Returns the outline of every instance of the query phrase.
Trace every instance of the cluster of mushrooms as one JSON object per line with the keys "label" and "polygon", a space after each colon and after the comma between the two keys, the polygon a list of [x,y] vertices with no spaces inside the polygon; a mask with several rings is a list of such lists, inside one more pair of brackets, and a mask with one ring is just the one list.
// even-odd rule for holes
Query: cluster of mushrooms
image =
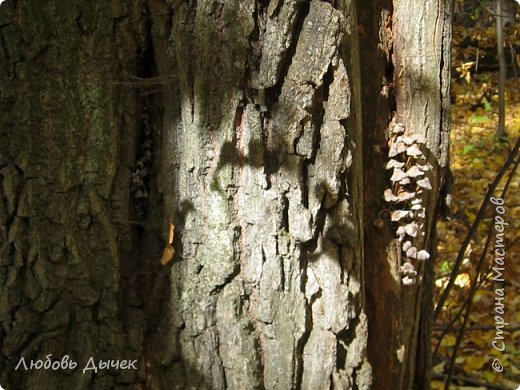
{"label": "cluster of mushrooms", "polygon": [[392,128],[388,143],[389,147],[387,170],[393,170],[391,178],[392,188],[385,189],[384,196],[385,201],[393,205],[390,216],[392,221],[398,225],[396,232],[397,238],[400,242],[404,260],[400,268],[403,285],[412,285],[416,280],[418,274],[412,262],[429,260],[430,255],[425,249],[417,250],[418,242],[424,242],[421,236],[424,236],[424,223],[426,215],[426,210],[423,204],[423,193],[432,189],[427,173],[430,169],[424,155],[419,146],[426,143],[424,136],[417,134],[405,135],[405,126],[397,122]]}

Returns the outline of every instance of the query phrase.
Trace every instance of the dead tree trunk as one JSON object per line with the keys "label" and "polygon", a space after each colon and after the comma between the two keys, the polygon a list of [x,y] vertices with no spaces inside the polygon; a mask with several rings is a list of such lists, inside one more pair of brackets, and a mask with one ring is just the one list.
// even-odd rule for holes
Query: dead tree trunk
{"label": "dead tree trunk", "polygon": [[[410,0],[387,1],[247,0],[241,2],[161,0],[86,2],[81,5],[49,1],[12,1],[0,6],[0,98],[5,109],[0,119],[0,224],[0,384],[9,388],[52,388],[241,389],[397,389],[428,388],[429,338],[433,257],[422,261],[407,255],[402,243],[409,240],[416,249],[434,253],[436,206],[447,158],[450,15],[446,0],[438,0],[419,5]],[[400,128],[421,154],[411,157],[402,152],[393,159],[427,168],[409,184],[391,184],[389,171],[384,169],[398,140],[391,132]],[[19,360],[43,359],[50,353],[56,359],[68,354],[79,366],[74,370],[14,370]],[[82,370],[90,356],[98,360],[137,359],[137,370]],[[402,203],[384,201],[385,188],[399,197],[405,189],[417,191],[426,177],[432,188]],[[165,268],[158,263],[168,235],[168,223],[175,224],[174,259]],[[389,220],[393,210],[409,211],[418,198],[424,207],[425,217],[407,215],[400,223]],[[397,228],[417,222],[417,235],[397,241]]]}

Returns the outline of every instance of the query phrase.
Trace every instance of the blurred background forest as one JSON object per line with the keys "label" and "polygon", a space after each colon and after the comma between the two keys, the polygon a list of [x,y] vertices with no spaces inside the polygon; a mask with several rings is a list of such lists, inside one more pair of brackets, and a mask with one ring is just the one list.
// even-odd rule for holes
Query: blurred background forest
{"label": "blurred background forest", "polygon": [[[439,258],[436,267],[436,300],[438,307],[432,342],[433,356],[433,389],[454,389],[517,389],[520,382],[520,235],[519,231],[520,209],[520,178],[517,171],[519,157],[516,145],[520,132],[520,5],[513,0],[502,0],[499,19],[496,1],[455,0],[452,51],[452,97],[451,166],[454,180],[452,190],[450,209],[446,217],[438,222]],[[494,251],[494,207],[485,196],[494,180],[497,184],[492,196],[504,198],[506,226],[505,235],[506,253],[503,285],[493,281]],[[501,352],[492,347],[492,343],[496,336],[495,317],[495,288],[505,288],[504,319],[510,324],[504,328],[505,351]],[[497,45],[502,38],[506,72],[505,93],[505,137],[499,135],[499,92],[500,64]],[[493,369],[492,362],[497,357],[503,366],[502,373]],[[451,277],[453,284],[443,303],[441,297]],[[503,37],[497,27],[497,21],[503,24]],[[461,267],[453,272],[457,257]]]}

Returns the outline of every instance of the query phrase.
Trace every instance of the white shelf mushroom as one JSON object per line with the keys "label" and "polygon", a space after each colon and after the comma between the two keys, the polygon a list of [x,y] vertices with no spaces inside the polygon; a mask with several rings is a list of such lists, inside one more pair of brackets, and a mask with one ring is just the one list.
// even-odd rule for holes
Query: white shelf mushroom
{"label": "white shelf mushroom", "polygon": [[419,169],[415,164],[414,166],[410,167],[406,172],[409,178],[410,177],[414,178],[419,176],[423,176],[424,174],[424,172]]}
{"label": "white shelf mushroom", "polygon": [[397,195],[398,200],[401,201],[406,201],[412,199],[415,195],[416,193],[414,192],[400,191]]}
{"label": "white shelf mushroom", "polygon": [[394,159],[390,159],[387,164],[386,163],[385,169],[400,168],[402,168],[405,164],[404,162],[400,162]]}
{"label": "white shelf mushroom", "polygon": [[409,156],[413,157],[417,157],[422,156],[422,152],[421,151],[416,144],[413,144],[406,149],[406,154]]}
{"label": "white shelf mushroom", "polygon": [[429,259],[430,257],[430,256],[429,252],[423,249],[417,253],[417,259],[420,260],[424,261]]}
{"label": "white shelf mushroom", "polygon": [[417,181],[417,185],[422,188],[429,190],[433,189],[428,178],[424,178],[422,179]]}
{"label": "white shelf mushroom", "polygon": [[400,134],[404,133],[405,129],[405,126],[401,123],[396,123],[392,129],[392,134]]}
{"label": "white shelf mushroom", "polygon": [[407,216],[410,214],[410,211],[404,210],[396,210],[391,213],[391,220],[394,221],[398,221]]}
{"label": "white shelf mushroom", "polygon": [[393,193],[391,189],[386,189],[384,192],[384,198],[386,202],[398,202],[399,200],[399,198],[395,195]]}
{"label": "white shelf mushroom", "polygon": [[398,182],[403,179],[407,177],[406,173],[400,169],[394,168],[393,174],[392,175],[390,179],[393,183]]}
{"label": "white shelf mushroom", "polygon": [[417,248],[412,246],[406,252],[406,256],[410,258],[416,258],[417,256]]}
{"label": "white shelf mushroom", "polygon": [[412,237],[416,237],[419,229],[419,227],[416,222],[412,222],[404,226],[404,229],[405,233]]}

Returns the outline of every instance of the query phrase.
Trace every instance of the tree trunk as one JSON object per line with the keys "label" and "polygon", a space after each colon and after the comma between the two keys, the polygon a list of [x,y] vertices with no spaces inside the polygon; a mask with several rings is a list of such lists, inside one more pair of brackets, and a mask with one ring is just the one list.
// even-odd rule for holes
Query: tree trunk
{"label": "tree trunk", "polygon": [[[419,198],[425,208],[425,218],[407,216],[407,223],[419,226],[417,238],[406,237],[418,250],[435,251],[435,223],[439,190],[447,163],[450,14],[445,0],[416,5],[412,0],[387,1],[247,0],[238,2],[165,0],[64,2],[10,1],[0,6],[0,98],[5,112],[0,118],[0,223],[0,383],[6,388],[279,389],[397,389],[428,388],[429,340],[433,257],[425,261],[407,258],[395,233],[402,222],[389,221],[393,209],[410,209]],[[424,167],[432,188],[403,203],[384,203],[383,194],[388,187],[397,197],[399,184],[392,185],[385,167],[400,128],[422,155],[405,158],[406,152],[393,158]],[[27,364],[50,355],[51,361],[67,355],[79,365],[75,370],[15,369],[22,356]],[[91,356],[95,360],[137,360],[136,369],[83,370]],[[175,225],[174,259],[163,267],[159,261],[168,237],[168,223]],[[407,186],[420,190],[415,179]]]}

